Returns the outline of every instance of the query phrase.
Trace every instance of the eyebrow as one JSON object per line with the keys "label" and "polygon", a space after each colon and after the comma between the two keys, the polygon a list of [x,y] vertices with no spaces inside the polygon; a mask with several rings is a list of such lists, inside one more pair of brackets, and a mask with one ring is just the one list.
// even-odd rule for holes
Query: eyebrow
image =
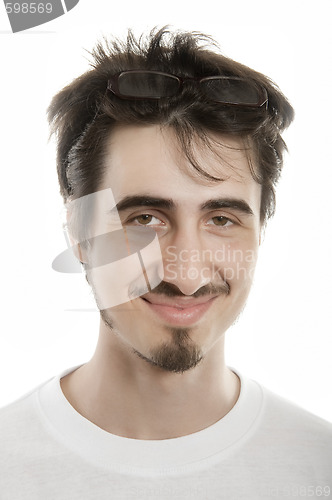
{"label": "eyebrow", "polygon": [[164,198],[159,198],[148,196],[143,195],[139,196],[127,196],[117,203],[113,210],[117,209],[119,213],[127,209],[132,208],[144,206],[152,207],[161,208],[169,210],[175,210],[176,206],[173,200]]}
{"label": "eyebrow", "polygon": [[209,200],[200,206],[201,210],[208,209],[212,210],[217,209],[230,208],[237,211],[241,212],[247,215],[254,215],[253,211],[247,202],[241,199],[233,198],[220,198],[214,199]]}
{"label": "eyebrow", "polygon": [[[117,211],[122,212],[130,208],[143,207],[152,207],[165,209],[173,212],[176,208],[176,204],[172,199],[147,196],[148,195],[137,195],[135,196],[127,196],[118,202],[111,212]],[[254,215],[253,211],[247,202],[241,199],[228,197],[226,198],[221,198],[211,199],[205,202],[200,206],[200,210],[211,210],[229,208],[247,215]]]}

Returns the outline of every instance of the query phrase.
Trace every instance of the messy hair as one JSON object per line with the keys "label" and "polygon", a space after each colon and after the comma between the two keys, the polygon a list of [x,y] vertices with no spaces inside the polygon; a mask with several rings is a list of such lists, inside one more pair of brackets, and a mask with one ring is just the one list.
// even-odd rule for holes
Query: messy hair
{"label": "messy hair", "polygon": [[[219,134],[241,139],[244,144],[249,144],[254,154],[256,169],[251,165],[252,176],[262,187],[260,219],[263,225],[275,212],[275,187],[281,172],[286,144],[280,135],[293,119],[294,113],[293,108],[277,86],[267,77],[221,54],[217,45],[209,36],[194,32],[171,32],[167,28],[155,29],[149,34],[138,39],[129,31],[126,40],[104,40],[98,43],[91,53],[91,69],[76,79],[54,96],[48,109],[48,114],[51,130],[57,137],[57,169],[61,195],[65,200],[79,198],[99,190],[106,167],[104,159],[107,142],[114,127],[119,124],[150,125],[155,124],[172,128],[193,169],[212,180],[219,180],[205,171],[195,159],[193,144],[198,138],[209,144],[209,134]],[[119,98],[107,89],[109,76],[131,69],[155,70],[184,77],[225,76],[241,77],[266,89],[269,106],[254,108],[224,105],[212,102],[201,92],[197,84],[186,84],[176,96],[154,100],[128,100]]]}

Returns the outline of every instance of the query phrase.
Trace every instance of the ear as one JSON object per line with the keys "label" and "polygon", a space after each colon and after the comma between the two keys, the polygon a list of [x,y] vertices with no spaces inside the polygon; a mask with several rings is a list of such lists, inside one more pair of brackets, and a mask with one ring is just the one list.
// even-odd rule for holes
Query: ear
{"label": "ear", "polygon": [[261,225],[259,231],[259,245],[260,247],[263,242],[265,236],[265,232],[266,226],[262,224]]}
{"label": "ear", "polygon": [[87,264],[87,259],[86,252],[82,249],[81,245],[71,238],[70,237],[71,244],[71,248],[75,256],[81,263],[82,264]]}
{"label": "ear", "polygon": [[71,248],[75,256],[81,263],[81,264],[85,264],[88,262],[87,258],[86,251],[82,246],[78,240],[71,234],[70,227],[70,214],[68,211],[66,215],[67,221],[67,225],[65,230],[65,234],[67,242],[68,247]]}

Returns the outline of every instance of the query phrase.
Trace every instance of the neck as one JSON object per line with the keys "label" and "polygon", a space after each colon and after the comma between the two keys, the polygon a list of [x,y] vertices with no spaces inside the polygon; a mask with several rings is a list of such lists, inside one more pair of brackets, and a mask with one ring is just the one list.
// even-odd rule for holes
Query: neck
{"label": "neck", "polygon": [[223,337],[213,347],[196,367],[181,374],[167,372],[150,364],[128,349],[115,335],[101,327],[97,348],[91,360],[61,380],[61,387],[66,397],[75,409],[86,418],[110,433],[130,438],[141,439],[169,439],[194,433],[211,425],[227,414],[234,405],[239,395],[239,381],[237,376],[226,367],[224,360],[224,346]]}

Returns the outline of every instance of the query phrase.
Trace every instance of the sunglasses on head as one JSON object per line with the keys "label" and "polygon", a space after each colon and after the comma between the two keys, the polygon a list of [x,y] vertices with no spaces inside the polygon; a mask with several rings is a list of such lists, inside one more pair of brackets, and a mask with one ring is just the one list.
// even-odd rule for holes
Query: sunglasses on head
{"label": "sunglasses on head", "polygon": [[107,87],[112,93],[121,98],[126,99],[141,99],[156,100],[175,96],[182,88],[185,83],[189,81],[194,81],[211,101],[222,104],[258,108],[264,105],[267,107],[268,97],[266,89],[255,82],[246,78],[225,76],[213,76],[193,78],[184,78],[174,75],[157,71],[139,70],[127,70],[114,75],[109,78]]}

